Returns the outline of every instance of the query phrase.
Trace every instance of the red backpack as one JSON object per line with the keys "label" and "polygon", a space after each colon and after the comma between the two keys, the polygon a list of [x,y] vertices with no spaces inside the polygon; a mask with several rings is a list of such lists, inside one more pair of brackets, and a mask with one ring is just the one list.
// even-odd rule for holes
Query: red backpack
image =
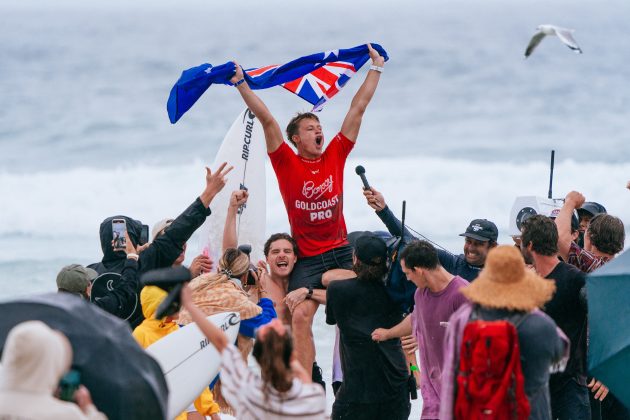
{"label": "red backpack", "polygon": [[460,352],[460,361],[457,376],[457,389],[455,405],[455,419],[468,420],[504,419],[527,420],[530,413],[530,405],[524,389],[524,377],[521,366],[518,336],[516,328],[527,314],[521,316],[513,323],[506,320],[491,321],[475,320],[469,322],[465,327]]}

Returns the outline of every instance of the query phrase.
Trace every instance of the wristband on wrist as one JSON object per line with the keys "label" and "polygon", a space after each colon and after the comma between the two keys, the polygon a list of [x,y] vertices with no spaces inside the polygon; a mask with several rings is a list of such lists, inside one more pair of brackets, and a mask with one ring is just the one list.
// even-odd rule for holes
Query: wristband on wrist
{"label": "wristband on wrist", "polygon": [[313,294],[313,286],[311,285],[307,286],[308,292],[305,298],[307,299],[311,299]]}
{"label": "wristband on wrist", "polygon": [[128,259],[133,259],[137,261],[138,261],[139,257],[139,255],[135,253],[131,253],[127,254],[127,256]]}
{"label": "wristband on wrist", "polygon": [[233,84],[234,87],[238,87],[239,86],[245,82],[245,78],[242,79]]}
{"label": "wristband on wrist", "polygon": [[375,65],[371,65],[370,68],[370,70],[372,70],[376,71],[380,73],[383,73],[384,69],[384,67],[377,66]]}

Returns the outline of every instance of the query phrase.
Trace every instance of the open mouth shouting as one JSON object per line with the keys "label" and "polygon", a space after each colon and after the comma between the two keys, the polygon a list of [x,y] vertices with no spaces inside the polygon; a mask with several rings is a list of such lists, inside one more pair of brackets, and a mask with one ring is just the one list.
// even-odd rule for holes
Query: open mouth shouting
{"label": "open mouth shouting", "polygon": [[315,137],[316,145],[319,146],[317,147],[322,146],[323,142],[323,136],[321,135],[319,135]]}

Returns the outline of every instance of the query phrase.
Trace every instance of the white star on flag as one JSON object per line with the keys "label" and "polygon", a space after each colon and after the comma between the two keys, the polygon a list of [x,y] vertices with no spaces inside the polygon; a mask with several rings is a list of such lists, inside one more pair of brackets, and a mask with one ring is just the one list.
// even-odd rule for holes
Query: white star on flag
{"label": "white star on flag", "polygon": [[332,55],[335,59],[338,57],[339,51],[338,49],[334,50],[326,51],[324,53],[324,60],[325,60],[330,56]]}

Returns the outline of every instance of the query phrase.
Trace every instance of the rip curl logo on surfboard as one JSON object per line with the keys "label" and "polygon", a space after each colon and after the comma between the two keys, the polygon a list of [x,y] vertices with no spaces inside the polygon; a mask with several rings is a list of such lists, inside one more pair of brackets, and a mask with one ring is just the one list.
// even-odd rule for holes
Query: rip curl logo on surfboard
{"label": "rip curl logo on surfboard", "polygon": [[243,114],[243,123],[245,123],[245,120],[248,119],[252,121],[253,124],[253,121],[256,117],[254,113],[248,108],[247,108]]}
{"label": "rip curl logo on surfboard", "polygon": [[243,138],[243,142],[241,158],[245,161],[249,161],[250,148],[253,126],[254,128],[255,118],[256,118],[252,111],[247,108],[243,115],[243,124],[245,124],[245,129]]}
{"label": "rip curl logo on surfboard", "polygon": [[[230,313],[227,318],[219,327],[223,332],[227,331],[230,327],[238,325],[240,321],[240,316],[236,313]],[[205,338],[199,342],[200,349],[203,349],[210,344],[209,339]]]}

